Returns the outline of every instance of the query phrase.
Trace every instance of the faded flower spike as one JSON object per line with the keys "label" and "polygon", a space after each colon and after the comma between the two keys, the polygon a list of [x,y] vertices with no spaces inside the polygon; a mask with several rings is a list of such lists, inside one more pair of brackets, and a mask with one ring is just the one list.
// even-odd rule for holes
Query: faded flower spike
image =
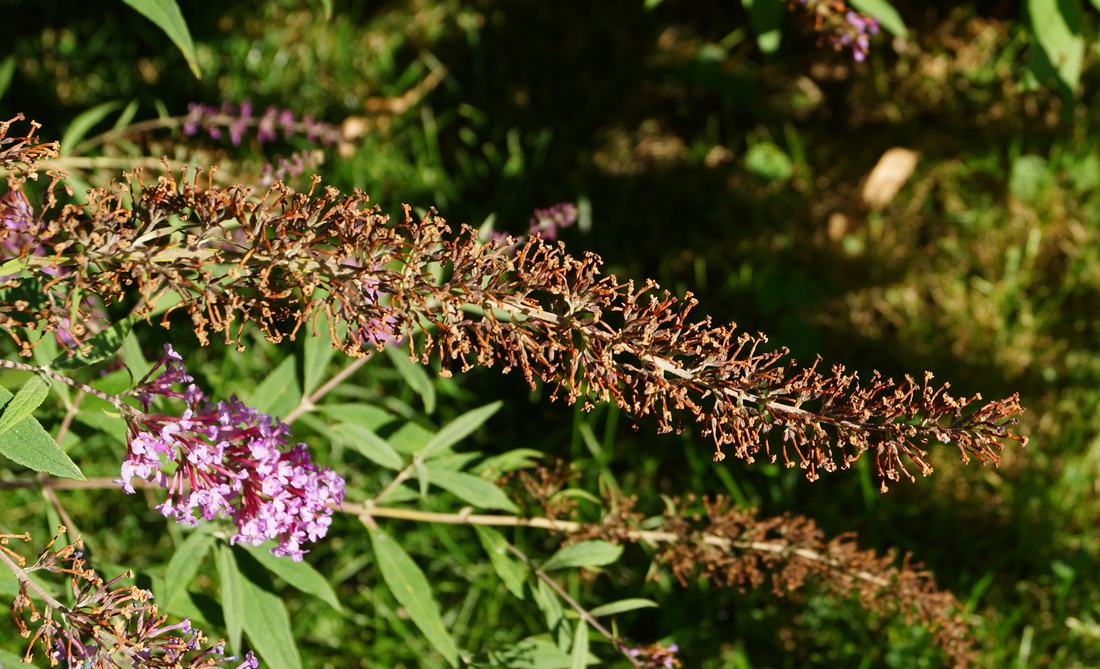
{"label": "faded flower spike", "polygon": [[[180,522],[195,526],[198,519],[231,518],[239,530],[230,543],[241,541],[259,545],[268,540],[279,540],[272,553],[301,561],[306,551],[300,547],[307,541],[317,541],[327,533],[333,511],[329,503],[341,504],[344,493],[344,480],[333,471],[313,465],[304,443],[288,449],[288,426],[236,400],[208,403],[184,370],[180,356],[167,344],[166,355],[149,374],[163,366],[165,371],[156,378],[144,380],[133,391],[147,412],[152,395],[184,397],[188,408],[180,418],[142,412],[129,416],[128,455],[122,466],[120,484],[127,493],[135,492],[129,480],[134,476],[168,489],[168,499],[157,509]],[[189,384],[183,394],[171,388],[178,384]]]}
{"label": "faded flower spike", "polygon": [[[251,651],[237,665],[238,656],[224,656],[224,641],[205,648],[208,639],[186,619],[171,625],[166,624],[168,617],[159,615],[151,592],[134,586],[118,585],[121,580],[134,577],[128,572],[106,582],[92,569],[86,567],[80,539],[55,551],[50,550],[66,528],[62,527],[34,564],[27,567],[24,557],[5,546],[11,539],[30,541],[30,535],[0,534],[0,563],[11,571],[19,582],[19,592],[10,605],[21,635],[31,640],[23,659],[28,664],[32,661],[35,644],[40,642],[48,654],[51,667],[63,664],[68,669],[106,669],[128,667],[147,669],[256,669],[260,664]],[[71,574],[72,605],[64,605],[28,574],[37,571]],[[43,604],[40,611],[35,605],[32,596]],[[34,632],[27,623],[39,625]]]}

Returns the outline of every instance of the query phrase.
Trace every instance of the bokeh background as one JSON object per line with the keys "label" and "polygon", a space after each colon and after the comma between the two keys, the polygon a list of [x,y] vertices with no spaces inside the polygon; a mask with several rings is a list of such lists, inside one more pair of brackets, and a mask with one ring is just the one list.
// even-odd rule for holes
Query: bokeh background
{"label": "bokeh background", "polygon": [[[323,183],[367,192],[386,211],[435,206],[448,221],[522,233],[535,209],[574,201],[581,223],[561,234],[571,252],[596,251],[619,278],[655,279],[676,294],[695,293],[702,312],[767,336],[798,359],[897,376],[932,371],[958,393],[996,399],[1020,392],[1029,447],[1009,446],[1000,468],[961,465],[951,447],[933,449],[934,476],[879,494],[868,467],[806,482],[799,471],[732,460],[712,464],[710,445],[696,434],[656,436],[652,425],[602,408],[585,415],[490,369],[439,382],[440,406],[434,423],[495,398],[508,400],[475,445],[487,454],[527,445],[576,465],[589,490],[613,481],[651,513],[664,507],[659,495],[726,494],[767,514],[803,514],[814,518],[829,536],[854,530],[862,547],[910,552],[969,608],[987,667],[1088,667],[1100,664],[1100,566],[1097,562],[1100,458],[1100,172],[1097,50],[1087,50],[1080,88],[1069,94],[1036,81],[1025,68],[1030,40],[1017,2],[896,1],[909,36],[878,35],[865,63],[825,47],[791,15],[774,54],[761,53],[742,4],[731,0],[562,2],[508,0],[337,2],[329,20],[319,2],[182,3],[203,77],[197,80],[161,31],[122,3],[9,0],[0,10],[6,27],[0,59],[15,69],[0,102],[0,118],[21,112],[43,124],[42,136],[58,140],[77,117],[103,103],[119,103],[86,136],[108,130],[126,103],[138,102],[133,121],[186,114],[189,103],[274,105],[343,127],[347,141],[323,150]],[[624,572],[569,584],[594,602],[627,596],[653,597],[662,608],[623,616],[619,624],[636,639],[676,641],[686,667],[934,667],[944,662],[921,627],[870,616],[855,603],[827,597],[811,586],[787,596],[645,579],[648,556],[636,549]],[[315,555],[351,613],[341,615],[284,588],[303,660],[310,667],[433,666],[432,653],[379,584],[362,534],[348,520]],[[388,524],[428,571],[448,622],[464,648],[484,651],[542,629],[536,612],[502,596],[469,530]],[[68,510],[106,560],[158,574],[179,535],[147,535],[142,523],[164,524],[154,511],[115,492],[70,493]],[[316,150],[304,137],[264,146],[161,131],[134,143],[92,147],[88,157],[187,156],[243,180],[279,152]],[[286,353],[257,344],[252,357],[225,366],[222,351],[192,351],[204,379],[231,389],[248,373],[258,378]],[[395,371],[381,358],[359,377],[368,398],[414,401]],[[904,185],[876,201],[866,184],[883,154],[900,147],[916,166],[893,168]],[[6,496],[5,523],[47,525],[42,498]],[[74,173],[89,185],[105,184],[120,171],[91,167]],[[208,564],[194,590],[217,592]],[[1088,13],[1082,29],[1095,38],[1098,14]],[[379,477],[361,462],[363,486]]]}

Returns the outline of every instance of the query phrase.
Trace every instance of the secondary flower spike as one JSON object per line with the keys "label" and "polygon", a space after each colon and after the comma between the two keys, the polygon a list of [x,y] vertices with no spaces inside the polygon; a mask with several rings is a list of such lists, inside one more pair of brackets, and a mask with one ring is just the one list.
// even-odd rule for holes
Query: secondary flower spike
{"label": "secondary flower spike", "polygon": [[[122,463],[120,484],[127,493],[135,492],[130,482],[133,476],[168,489],[168,499],[157,509],[180,522],[195,526],[199,517],[210,520],[219,517],[232,519],[239,530],[230,543],[241,541],[259,545],[268,540],[279,540],[272,553],[301,561],[306,552],[301,545],[325,537],[333,511],[328,502],[342,503],[345,481],[332,470],[312,464],[305,444],[289,447],[289,429],[284,423],[245,405],[234,397],[228,401],[208,402],[186,373],[180,355],[166,344],[166,354],[134,390],[144,410],[129,417],[127,460]],[[188,407],[180,417],[147,413],[151,399],[157,395],[184,398]],[[184,384],[184,393],[172,388]],[[151,378],[162,366],[165,371]]]}

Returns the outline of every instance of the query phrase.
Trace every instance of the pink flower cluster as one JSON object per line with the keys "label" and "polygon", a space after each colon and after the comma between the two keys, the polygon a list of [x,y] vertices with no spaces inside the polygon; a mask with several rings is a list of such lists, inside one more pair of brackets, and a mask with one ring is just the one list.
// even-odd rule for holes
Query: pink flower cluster
{"label": "pink flower cluster", "polygon": [[269,106],[261,117],[254,117],[252,105],[246,100],[237,107],[226,101],[220,108],[196,103],[189,104],[189,112],[183,126],[184,135],[192,136],[203,128],[213,140],[220,139],[223,127],[227,129],[233,144],[238,147],[249,127],[256,127],[256,139],[261,143],[274,141],[277,137],[277,131],[281,130],[285,138],[299,132],[303,133],[309,141],[330,145],[340,140],[343,136],[339,127],[315,120],[307,114],[298,122],[291,111]]}
{"label": "pink flower cluster", "polygon": [[[311,460],[304,443],[287,449],[289,432],[288,426],[236,400],[209,403],[184,370],[181,357],[167,344],[165,355],[134,391],[144,410],[130,417],[128,455],[122,466],[120,484],[127,493],[135,492],[130,480],[133,476],[168,489],[168,499],[157,509],[180,522],[195,526],[198,519],[231,518],[238,528],[230,543],[241,541],[257,545],[277,539],[279,544],[271,553],[301,561],[306,551],[300,547],[307,541],[317,541],[327,533],[333,511],[329,503],[342,504],[345,485],[341,477],[328,468],[318,468]],[[153,396],[183,397],[188,407],[180,417],[147,413]],[[184,393],[174,389],[179,384],[188,384]],[[152,375],[163,366],[164,371],[153,380]]]}

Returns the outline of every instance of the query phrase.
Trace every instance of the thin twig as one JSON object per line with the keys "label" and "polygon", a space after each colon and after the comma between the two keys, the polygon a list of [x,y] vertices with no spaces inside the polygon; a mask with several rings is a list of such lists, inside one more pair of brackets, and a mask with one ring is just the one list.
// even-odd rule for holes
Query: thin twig
{"label": "thin twig", "polygon": [[13,573],[19,581],[36,594],[51,608],[55,609],[65,614],[71,611],[43,589],[28,576],[26,572],[9,557],[5,551],[0,550],[0,559]]}
{"label": "thin twig", "polygon": [[297,407],[288,414],[282,421],[289,426],[302,414],[315,408],[318,401],[323,398],[326,394],[345,380],[373,357],[374,351],[369,351],[363,356],[354,360],[351,364],[344,368],[308,397],[303,398]]}

